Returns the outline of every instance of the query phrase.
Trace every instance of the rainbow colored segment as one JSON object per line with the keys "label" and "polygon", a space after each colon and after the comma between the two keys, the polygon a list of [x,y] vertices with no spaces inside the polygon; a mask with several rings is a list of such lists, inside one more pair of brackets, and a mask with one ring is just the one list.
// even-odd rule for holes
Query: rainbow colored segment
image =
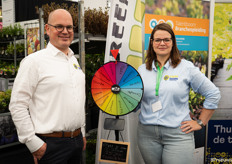
{"label": "rainbow colored segment", "polygon": [[116,73],[115,63],[114,62],[110,62],[110,63],[103,65],[104,68],[107,74],[111,80],[113,84],[116,84],[116,75],[115,77]]}
{"label": "rainbow colored segment", "polygon": [[[114,62],[108,62],[98,69],[94,76],[92,80],[91,89],[92,96],[95,102],[101,110],[111,115],[119,116],[127,114],[135,109],[138,105],[142,98],[143,94],[143,83],[141,78],[137,71],[133,67],[126,63],[118,61],[117,64]],[[111,91],[111,87],[116,84],[120,87],[120,91],[117,95]]]}

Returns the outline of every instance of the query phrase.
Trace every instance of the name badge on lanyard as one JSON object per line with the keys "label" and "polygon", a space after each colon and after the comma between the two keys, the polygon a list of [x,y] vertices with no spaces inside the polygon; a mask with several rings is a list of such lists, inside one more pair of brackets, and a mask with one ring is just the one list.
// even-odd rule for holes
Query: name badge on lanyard
{"label": "name badge on lanyard", "polygon": [[162,77],[163,69],[164,67],[161,68],[161,71],[159,66],[157,63],[157,72],[156,89],[155,88],[156,92],[156,101],[152,104],[152,108],[153,112],[156,112],[162,109],[162,105],[160,100],[159,99],[159,88]]}

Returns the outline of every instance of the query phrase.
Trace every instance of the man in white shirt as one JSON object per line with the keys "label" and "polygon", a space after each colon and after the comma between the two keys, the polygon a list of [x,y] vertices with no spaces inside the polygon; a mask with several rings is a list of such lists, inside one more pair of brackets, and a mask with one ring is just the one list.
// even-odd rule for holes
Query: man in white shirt
{"label": "man in white shirt", "polygon": [[85,129],[85,112],[84,108],[85,100],[85,76],[80,67],[75,57],[73,52],[69,47],[73,39],[74,34],[73,29],[73,22],[72,17],[69,12],[63,9],[57,9],[50,13],[48,20],[48,24],[45,25],[46,32],[50,39],[50,41],[45,49],[36,52],[24,58],[20,65],[20,67],[13,87],[9,109],[12,115],[12,118],[16,126],[20,143],[25,143],[28,148],[33,155],[35,163],[47,163],[51,164],[62,163],[80,163],[82,154],[82,150],[84,150],[86,146]]}

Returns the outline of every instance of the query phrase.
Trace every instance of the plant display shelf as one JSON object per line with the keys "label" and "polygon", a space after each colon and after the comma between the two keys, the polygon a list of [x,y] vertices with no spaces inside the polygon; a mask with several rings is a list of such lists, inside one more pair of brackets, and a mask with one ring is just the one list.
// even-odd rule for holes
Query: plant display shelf
{"label": "plant display shelf", "polygon": [[[16,41],[24,39],[23,36],[14,36],[9,39],[2,40],[0,41],[0,45],[1,47],[5,47],[9,44],[13,43],[13,54],[9,55],[9,56],[4,54],[0,54],[0,60],[5,61],[14,61],[14,63],[15,69],[17,65],[17,61],[21,61],[24,57],[24,54],[18,55],[16,53]],[[3,39],[2,37],[1,39]]]}

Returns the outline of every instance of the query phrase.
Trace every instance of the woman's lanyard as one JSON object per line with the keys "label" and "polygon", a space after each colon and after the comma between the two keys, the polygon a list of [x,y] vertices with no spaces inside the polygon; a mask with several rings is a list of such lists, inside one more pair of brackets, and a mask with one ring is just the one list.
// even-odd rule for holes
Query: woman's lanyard
{"label": "woman's lanyard", "polygon": [[157,78],[156,85],[156,96],[159,96],[159,88],[162,76],[163,70],[164,67],[161,68],[161,71],[159,66],[157,63],[157,76],[156,80]]}

